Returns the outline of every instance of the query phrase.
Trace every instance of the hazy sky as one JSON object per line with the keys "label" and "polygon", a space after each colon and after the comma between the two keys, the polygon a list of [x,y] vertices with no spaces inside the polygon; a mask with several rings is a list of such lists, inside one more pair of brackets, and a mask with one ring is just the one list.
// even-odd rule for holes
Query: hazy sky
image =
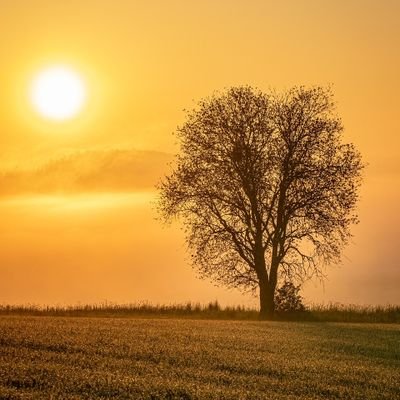
{"label": "hazy sky", "polygon": [[[0,0],[0,303],[65,303],[110,301],[121,302],[147,301],[156,302],[208,301],[218,299],[223,303],[257,304],[257,300],[198,279],[187,263],[188,257],[179,226],[163,227],[155,220],[154,185],[160,177],[168,172],[168,165],[178,148],[173,132],[184,120],[184,109],[190,109],[203,97],[232,85],[249,84],[264,90],[271,88],[282,90],[293,85],[332,85],[345,128],[345,139],[358,147],[367,163],[359,208],[360,224],[353,229],[353,243],[346,249],[342,266],[327,269],[328,279],[323,288],[317,281],[306,284],[304,294],[308,302],[400,303],[399,239],[400,235],[400,123],[399,113],[400,72],[400,1],[377,1],[211,1],[59,0]],[[65,122],[52,122],[36,114],[29,100],[28,92],[32,80],[42,69],[55,64],[68,65],[82,75],[88,89],[88,101],[78,118]]]}

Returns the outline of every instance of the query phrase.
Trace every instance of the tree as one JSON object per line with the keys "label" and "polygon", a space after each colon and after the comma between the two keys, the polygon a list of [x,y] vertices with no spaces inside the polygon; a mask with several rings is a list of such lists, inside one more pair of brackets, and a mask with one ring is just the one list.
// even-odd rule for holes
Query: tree
{"label": "tree", "polygon": [[363,165],[359,153],[352,144],[342,144],[342,124],[335,112],[332,92],[329,88],[315,87],[296,87],[282,94],[271,92],[265,93],[246,86],[231,88],[224,92],[202,100],[194,110],[188,112],[186,122],[177,130],[182,152],[176,156],[176,165],[171,174],[163,179],[159,185],[159,210],[166,221],[179,216],[183,222],[189,249],[192,255],[192,264],[203,276],[230,287],[259,291],[261,318],[272,318],[275,309],[274,296],[279,279],[304,279],[313,275],[322,276],[324,265],[340,261],[341,250],[351,236],[349,227],[358,221],[355,209]]}

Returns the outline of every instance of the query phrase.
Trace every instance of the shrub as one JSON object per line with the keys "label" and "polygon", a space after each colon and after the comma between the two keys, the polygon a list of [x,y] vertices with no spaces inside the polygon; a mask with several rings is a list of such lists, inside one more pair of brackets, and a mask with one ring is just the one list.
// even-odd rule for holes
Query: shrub
{"label": "shrub", "polygon": [[302,302],[303,298],[299,293],[300,289],[300,285],[296,287],[291,281],[286,281],[277,291],[275,295],[275,303],[276,311],[281,312],[285,312],[304,311],[305,307]]}

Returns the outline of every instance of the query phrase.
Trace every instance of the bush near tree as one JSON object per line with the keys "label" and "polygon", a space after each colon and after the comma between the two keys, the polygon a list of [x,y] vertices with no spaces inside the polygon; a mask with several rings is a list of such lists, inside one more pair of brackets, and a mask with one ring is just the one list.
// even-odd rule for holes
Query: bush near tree
{"label": "bush near tree", "polygon": [[305,311],[305,307],[303,303],[303,297],[299,293],[300,289],[300,285],[296,286],[291,281],[285,281],[283,285],[276,291],[275,297],[275,301],[276,311],[281,312],[292,312]]}

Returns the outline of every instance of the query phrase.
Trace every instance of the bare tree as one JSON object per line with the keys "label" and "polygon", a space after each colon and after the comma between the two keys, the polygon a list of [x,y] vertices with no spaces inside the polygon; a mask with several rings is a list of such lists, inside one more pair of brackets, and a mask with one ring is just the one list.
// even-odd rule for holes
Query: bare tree
{"label": "bare tree", "polygon": [[203,277],[208,277],[219,283],[246,290],[259,290],[261,317],[270,318],[274,312],[274,293],[279,279],[304,279],[313,275],[321,276],[324,265],[339,262],[342,249],[350,237],[349,225],[358,221],[355,209],[363,165],[359,153],[352,144],[342,144],[342,124],[336,113],[330,88],[315,87],[311,88],[296,87],[282,94],[261,92],[248,86],[233,88],[199,102],[198,107],[188,113],[186,122],[178,131],[181,147],[173,172],[160,183],[159,211],[167,221],[176,216],[183,220],[193,264]]}

